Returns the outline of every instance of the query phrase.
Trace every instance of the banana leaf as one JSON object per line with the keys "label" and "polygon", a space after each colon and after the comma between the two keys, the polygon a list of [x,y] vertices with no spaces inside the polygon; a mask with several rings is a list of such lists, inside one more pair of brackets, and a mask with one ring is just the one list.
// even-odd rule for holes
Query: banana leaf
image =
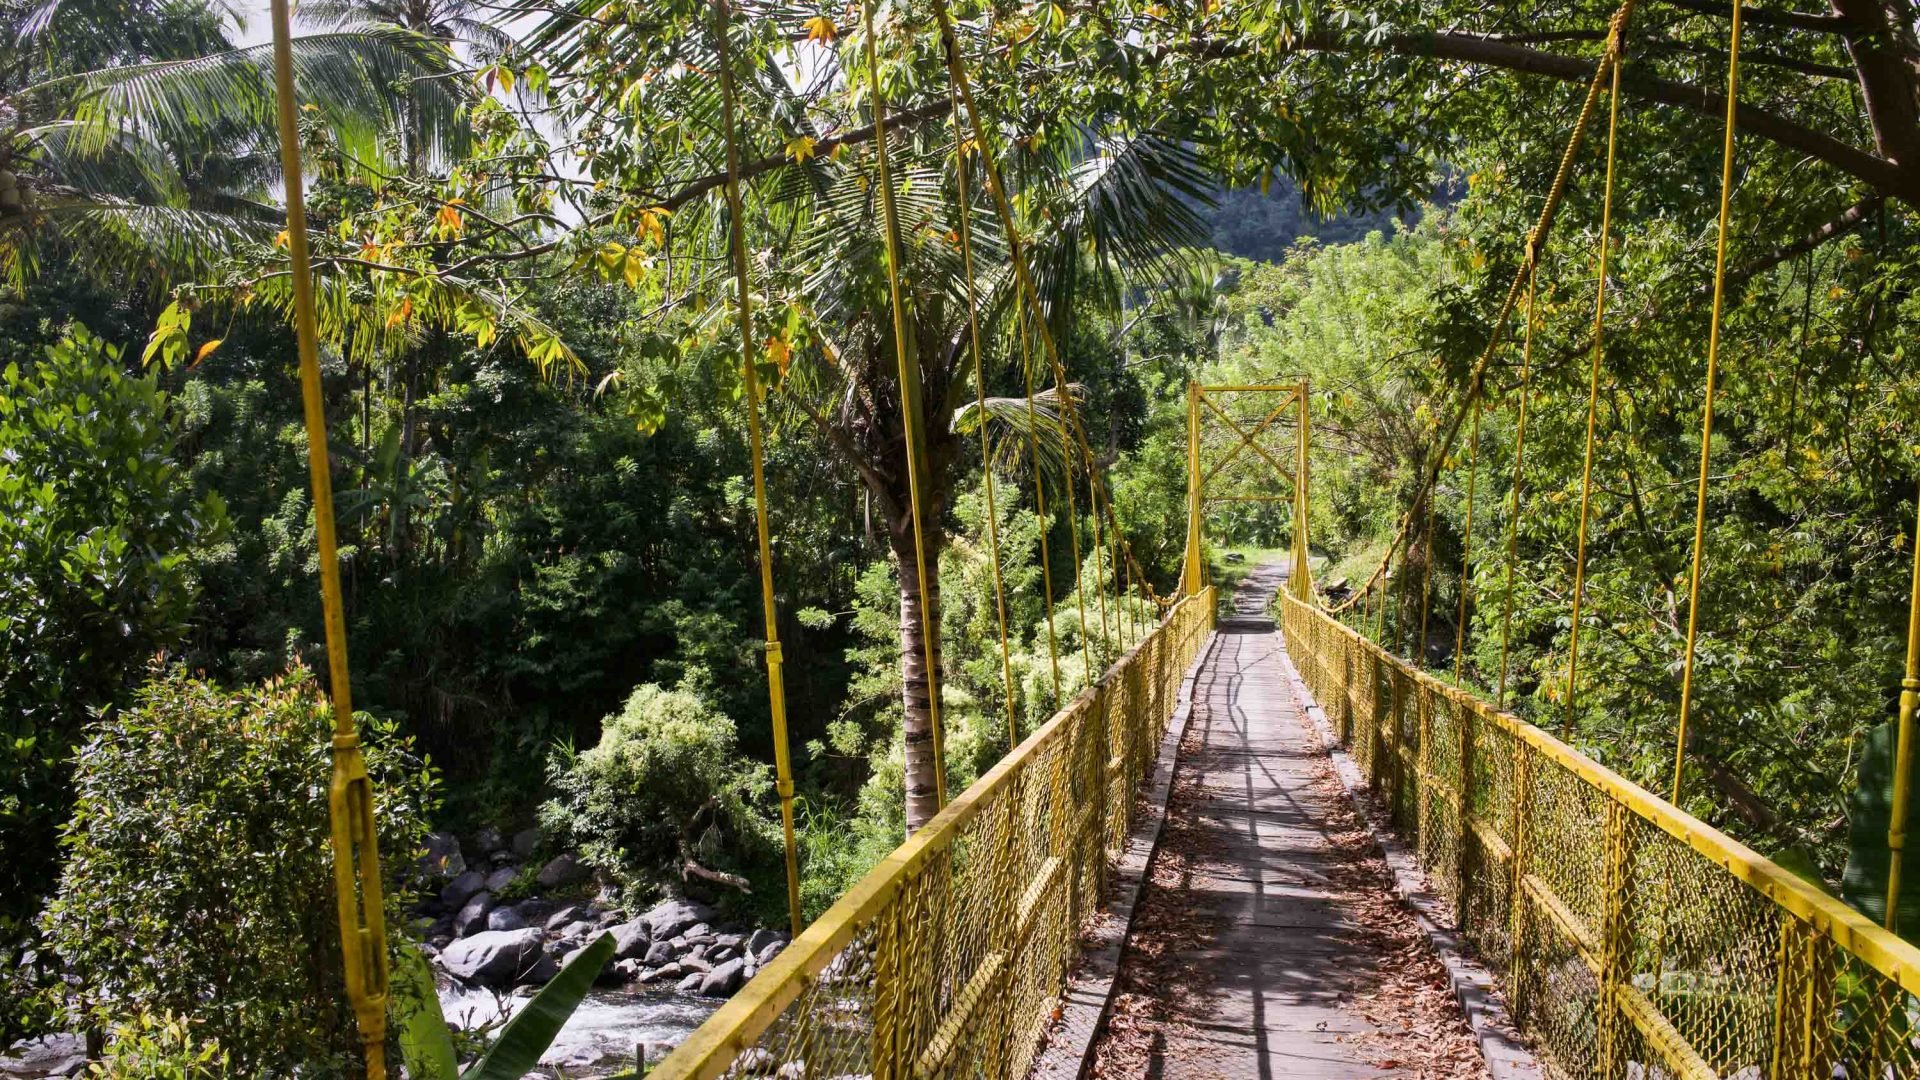
{"label": "banana leaf", "polygon": [[390,1014],[408,1076],[413,1080],[457,1080],[459,1073],[454,1045],[438,998],[432,969],[426,957],[410,943],[402,943],[397,949],[391,980]]}
{"label": "banana leaf", "polygon": [[462,1075],[462,1080],[518,1080],[533,1069],[614,954],[617,945],[611,933],[602,935],[570,957],[557,975],[517,1011],[484,1056]]}

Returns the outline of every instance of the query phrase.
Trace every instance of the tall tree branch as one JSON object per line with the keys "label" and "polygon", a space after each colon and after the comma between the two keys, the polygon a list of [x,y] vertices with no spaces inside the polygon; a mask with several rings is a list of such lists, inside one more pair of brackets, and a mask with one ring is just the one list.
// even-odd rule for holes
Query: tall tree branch
{"label": "tall tree branch", "polygon": [[[1461,32],[1432,31],[1392,34],[1377,38],[1325,31],[1300,35],[1287,46],[1290,52],[1382,52],[1483,65],[1565,81],[1586,82],[1593,77],[1594,60],[1557,54]],[[1899,160],[1889,160],[1767,110],[1742,103],[1736,113],[1736,127],[1824,163],[1887,194],[1920,208],[1920,179]],[[1723,91],[1646,76],[1629,66],[1623,72],[1622,91],[1640,100],[1676,106],[1716,119],[1725,116],[1727,100]],[[1246,57],[1243,47],[1204,43],[1194,46],[1197,55],[1222,59]],[[1835,0],[1839,3],[1868,3],[1872,0]]]}
{"label": "tall tree branch", "polygon": [[[1743,6],[1741,10],[1742,21],[1750,25],[1803,30],[1826,33],[1845,33],[1857,28],[1849,19],[1834,15],[1768,10]],[[1731,19],[1732,5],[1721,0],[1663,0],[1667,5],[1698,14]]]}

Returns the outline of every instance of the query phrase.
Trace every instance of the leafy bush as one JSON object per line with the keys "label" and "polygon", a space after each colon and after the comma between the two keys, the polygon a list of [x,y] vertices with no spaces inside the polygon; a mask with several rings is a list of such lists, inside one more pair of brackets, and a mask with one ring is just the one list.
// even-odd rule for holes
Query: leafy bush
{"label": "leafy bush", "polygon": [[[72,976],[71,1023],[93,1023],[143,1013],[189,1016],[231,1056],[236,1070],[249,1076],[346,1074],[357,1068],[356,1032],[342,984],[329,838],[330,713],[306,671],[256,688],[232,692],[174,669],[162,672],[138,693],[132,707],[103,716],[77,757],[75,814],[63,833],[69,858],[44,921],[49,942]],[[423,844],[426,814],[434,799],[435,777],[388,724],[363,717],[368,766],[377,793],[380,848],[388,869],[411,866]],[[400,889],[388,888],[388,926],[397,926],[405,903]]]}
{"label": "leafy bush", "polygon": [[[218,532],[225,515],[217,498],[195,500],[173,457],[176,426],[168,400],[151,379],[129,378],[120,371],[120,351],[76,327],[38,357],[0,369],[0,852],[0,968],[19,970],[10,957],[55,874],[58,826],[67,816],[66,760],[93,710],[118,698],[154,651],[179,640],[194,587],[189,552]],[[0,1008],[0,1046],[12,1040],[20,1012]],[[0,999],[18,996],[0,988]]]}
{"label": "leafy bush", "polygon": [[189,1020],[170,1014],[156,1015],[144,1012],[115,1027],[102,1059],[89,1066],[86,1076],[91,1080],[227,1080],[232,1074],[230,1057],[216,1039],[198,1039]]}
{"label": "leafy bush", "polygon": [[564,838],[591,865],[611,875],[637,904],[684,875],[689,861],[705,870],[763,881],[777,880],[780,841],[766,809],[773,802],[769,768],[739,756],[734,724],[694,690],[643,684],[634,690],[622,711],[606,719],[599,743],[584,752],[562,747],[548,770],[557,795],[541,808],[541,824],[549,837]]}

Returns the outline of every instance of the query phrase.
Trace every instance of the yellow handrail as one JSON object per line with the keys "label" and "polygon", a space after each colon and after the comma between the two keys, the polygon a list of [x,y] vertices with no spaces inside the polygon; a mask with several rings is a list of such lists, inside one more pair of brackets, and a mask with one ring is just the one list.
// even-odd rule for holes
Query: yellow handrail
{"label": "yellow handrail", "polygon": [[[1507,990],[1517,1022],[1560,1075],[1619,1075],[1630,1055],[1648,1075],[1748,1075],[1815,1080],[1843,1075],[1909,1077],[1920,1073],[1920,1054],[1898,1020],[1920,1007],[1920,950],[1796,875],[1606,768],[1552,735],[1400,659],[1308,601],[1285,596],[1282,620],[1290,654],[1317,702],[1370,776],[1442,896],[1454,904],[1465,932]],[[1409,710],[1418,710],[1423,737],[1403,742],[1396,736]]]}

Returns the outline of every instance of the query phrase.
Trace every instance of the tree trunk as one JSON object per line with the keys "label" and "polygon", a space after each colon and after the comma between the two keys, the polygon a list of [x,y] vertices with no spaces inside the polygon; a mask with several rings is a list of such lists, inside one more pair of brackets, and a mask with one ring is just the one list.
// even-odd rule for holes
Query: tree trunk
{"label": "tree trunk", "polygon": [[923,624],[921,595],[911,517],[890,527],[890,545],[898,572],[900,661],[903,682],[906,828],[909,835],[934,817],[939,809],[936,786],[933,710],[929,692],[927,628],[932,630],[933,683],[943,683],[940,637],[938,563],[940,537],[938,528],[928,530],[925,538],[928,570],[927,620]]}

